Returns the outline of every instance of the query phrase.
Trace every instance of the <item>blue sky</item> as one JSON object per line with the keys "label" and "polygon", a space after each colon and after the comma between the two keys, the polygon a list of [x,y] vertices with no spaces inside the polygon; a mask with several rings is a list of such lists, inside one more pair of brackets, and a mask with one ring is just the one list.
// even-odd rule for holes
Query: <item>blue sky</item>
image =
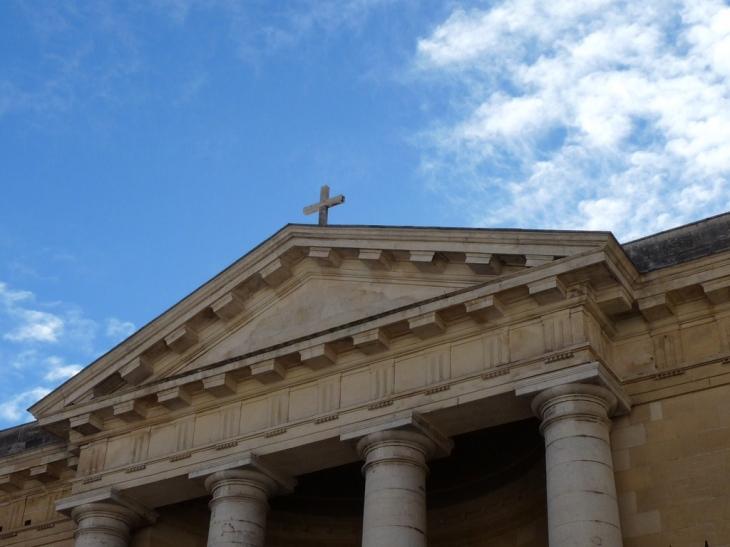
{"label": "blue sky", "polygon": [[330,213],[331,224],[431,225],[612,230],[623,241],[730,210],[730,4],[721,0],[623,2],[608,0],[505,0],[488,2],[367,0],[311,1],[158,0],[122,2],[8,0],[0,4],[0,370],[0,429],[28,420],[25,408],[288,223],[317,221],[301,215],[303,207],[317,200],[322,183],[348,199]]}

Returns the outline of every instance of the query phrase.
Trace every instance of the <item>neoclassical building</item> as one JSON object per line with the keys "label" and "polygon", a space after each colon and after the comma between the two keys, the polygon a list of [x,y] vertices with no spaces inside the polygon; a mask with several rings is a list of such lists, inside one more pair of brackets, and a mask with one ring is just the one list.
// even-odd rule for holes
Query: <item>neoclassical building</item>
{"label": "neoclassical building", "polygon": [[701,547],[730,546],[730,217],[730,213],[622,245],[608,232],[289,225],[30,408],[37,422],[0,432],[0,547],[73,546],[474,547]]}

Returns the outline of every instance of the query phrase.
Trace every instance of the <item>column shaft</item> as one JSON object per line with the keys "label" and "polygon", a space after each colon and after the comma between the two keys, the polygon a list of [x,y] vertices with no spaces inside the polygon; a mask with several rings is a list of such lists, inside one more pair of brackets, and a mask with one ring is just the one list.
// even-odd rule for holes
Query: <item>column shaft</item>
{"label": "column shaft", "polygon": [[275,482],[263,473],[253,470],[232,470],[215,473],[208,477],[205,482],[206,487],[213,495],[210,505],[211,515],[208,543],[208,547],[264,547],[266,520],[268,512],[268,499],[277,488]]}
{"label": "column shaft", "polygon": [[426,511],[425,482],[428,471],[426,462],[435,452],[435,444],[426,436],[418,432],[393,430],[366,435],[358,444],[358,451],[366,462],[363,469],[366,480],[362,547],[426,547]]}
{"label": "column shaft", "polygon": [[533,402],[533,409],[543,420],[541,429],[545,438],[546,456],[549,540],[551,547],[584,547],[592,545],[607,547],[622,547],[622,540],[609,437],[611,423],[609,416],[616,406],[616,397],[606,389],[595,385],[569,384],[549,389],[539,394]]}

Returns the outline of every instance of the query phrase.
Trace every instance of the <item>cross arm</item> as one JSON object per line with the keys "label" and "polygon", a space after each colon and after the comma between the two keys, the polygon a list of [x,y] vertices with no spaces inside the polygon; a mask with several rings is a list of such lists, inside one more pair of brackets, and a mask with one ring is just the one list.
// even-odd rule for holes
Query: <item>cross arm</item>
{"label": "cross arm", "polygon": [[322,202],[318,203],[308,206],[303,209],[304,214],[307,215],[312,214],[319,211],[321,208],[325,207],[327,208],[344,203],[345,199],[344,195],[340,195],[330,198]]}

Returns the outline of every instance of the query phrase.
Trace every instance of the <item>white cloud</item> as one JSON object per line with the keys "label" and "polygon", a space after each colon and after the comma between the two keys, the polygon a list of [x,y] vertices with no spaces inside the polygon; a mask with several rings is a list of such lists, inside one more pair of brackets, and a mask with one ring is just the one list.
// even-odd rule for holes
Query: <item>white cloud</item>
{"label": "white cloud", "polygon": [[433,75],[459,89],[453,116],[426,136],[427,152],[423,167],[446,192],[474,197],[468,213],[477,224],[612,230],[625,240],[730,209],[730,7],[718,0],[651,0],[639,3],[605,0],[579,0],[547,3],[534,0],[504,0],[482,10],[457,10],[429,36],[418,43],[418,66],[423,76]]}
{"label": "white cloud", "polygon": [[0,404],[0,419],[2,419],[16,423],[22,420],[25,422],[30,421],[34,418],[24,410],[43,397],[50,393],[50,390],[42,387],[37,387],[21,393],[1,403]]}
{"label": "white cloud", "polygon": [[15,309],[12,313],[20,320],[21,324],[17,327],[2,337],[13,342],[40,342],[53,343],[57,342],[64,331],[64,320],[53,314],[36,310],[20,309]]}
{"label": "white cloud", "polygon": [[62,357],[53,356],[46,359],[45,363],[49,368],[48,372],[45,374],[44,379],[50,382],[56,382],[60,380],[65,380],[75,375],[84,368],[80,365],[76,364],[66,365]]}
{"label": "white cloud", "polygon": [[124,321],[114,318],[109,318],[106,322],[106,336],[116,340],[122,340],[132,335],[136,331],[136,327],[132,322]]}
{"label": "white cloud", "polygon": [[[94,342],[99,325],[94,321],[85,317],[77,307],[59,303],[47,304],[31,308],[27,305],[35,301],[35,296],[31,291],[13,290],[8,288],[6,284],[0,282],[0,314],[4,315],[5,323],[10,323],[10,328],[3,334],[2,338],[11,342],[26,344],[72,344],[76,350],[80,350],[90,355],[95,354]],[[53,309],[54,313],[33,308],[43,307]]]}
{"label": "white cloud", "polygon": [[78,307],[63,303],[36,302],[36,297],[32,292],[12,288],[0,281],[0,371],[5,381],[0,383],[0,424],[6,421],[7,425],[31,419],[23,410],[48,393],[52,387],[78,373],[83,367],[79,363],[99,353],[94,344],[98,328],[96,322],[84,316]]}
{"label": "white cloud", "polygon": [[33,299],[33,294],[28,291],[11,290],[6,283],[0,282],[0,302],[7,307],[12,306],[19,302]]}

